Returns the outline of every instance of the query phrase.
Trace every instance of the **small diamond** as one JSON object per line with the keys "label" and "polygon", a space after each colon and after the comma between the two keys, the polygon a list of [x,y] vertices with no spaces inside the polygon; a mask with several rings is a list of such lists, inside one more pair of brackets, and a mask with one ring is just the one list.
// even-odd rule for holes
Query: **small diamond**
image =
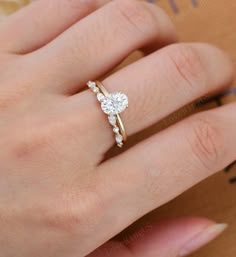
{"label": "small diamond", "polygon": [[92,89],[94,89],[96,87],[96,83],[91,81],[89,81],[88,83],[87,81],[87,86]]}
{"label": "small diamond", "polygon": [[101,102],[103,101],[105,97],[102,93],[98,93],[97,96],[98,101]]}
{"label": "small diamond", "polygon": [[112,115],[107,117],[109,118],[108,119],[111,125],[115,126],[116,124],[116,117]]}
{"label": "small diamond", "polygon": [[91,89],[92,89],[94,93],[99,93],[99,88],[97,87],[95,82],[91,81],[89,81],[88,83],[87,81],[87,86]]}
{"label": "small diamond", "polygon": [[118,134],[116,136],[116,140],[117,144],[121,144],[123,142],[123,138],[122,135]]}
{"label": "small diamond", "polygon": [[121,148],[123,147],[123,143],[121,143],[117,144],[118,147]]}
{"label": "small diamond", "polygon": [[118,127],[114,127],[113,130],[114,133],[119,133],[119,128]]}
{"label": "small diamond", "polygon": [[99,93],[99,88],[97,87],[95,87],[92,89],[94,93]]}

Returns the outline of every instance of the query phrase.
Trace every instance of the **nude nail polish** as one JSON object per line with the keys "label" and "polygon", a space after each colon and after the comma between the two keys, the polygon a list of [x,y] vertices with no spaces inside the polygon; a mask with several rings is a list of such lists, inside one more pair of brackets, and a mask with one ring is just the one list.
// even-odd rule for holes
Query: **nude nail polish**
{"label": "nude nail polish", "polygon": [[199,249],[213,240],[221,234],[227,229],[228,225],[226,224],[215,224],[205,229],[189,241],[180,251],[178,256],[180,257],[184,257],[190,254]]}

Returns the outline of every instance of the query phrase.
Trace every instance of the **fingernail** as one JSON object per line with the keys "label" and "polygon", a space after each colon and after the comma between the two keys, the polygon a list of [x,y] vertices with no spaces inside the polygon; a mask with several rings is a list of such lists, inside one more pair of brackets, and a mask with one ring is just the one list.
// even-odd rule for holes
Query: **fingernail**
{"label": "fingernail", "polygon": [[228,225],[226,224],[215,224],[207,228],[201,232],[193,238],[185,245],[184,246],[179,253],[179,257],[184,257],[190,254],[199,249],[213,240],[225,231],[228,227]]}

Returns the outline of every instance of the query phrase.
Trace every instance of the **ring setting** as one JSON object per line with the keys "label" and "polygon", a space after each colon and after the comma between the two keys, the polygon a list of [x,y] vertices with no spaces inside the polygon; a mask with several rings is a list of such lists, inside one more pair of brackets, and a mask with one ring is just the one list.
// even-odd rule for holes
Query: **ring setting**
{"label": "ring setting", "polygon": [[120,92],[114,92],[116,93],[112,93],[108,96],[100,97],[101,107],[104,113],[108,114],[109,115],[115,115],[120,113],[124,111],[128,106],[128,97],[124,94]]}
{"label": "ring setting", "polygon": [[102,83],[98,81],[94,82],[95,81],[88,81],[87,85],[96,95],[97,93],[97,98],[101,105],[101,108],[104,113],[108,115],[108,120],[110,124],[111,124],[113,128],[113,132],[115,133],[115,139],[118,147],[122,147],[127,138],[125,130],[124,125],[121,119],[120,114],[125,111],[128,107],[128,103],[129,103],[127,95],[121,92],[108,93],[108,92],[104,87]]}

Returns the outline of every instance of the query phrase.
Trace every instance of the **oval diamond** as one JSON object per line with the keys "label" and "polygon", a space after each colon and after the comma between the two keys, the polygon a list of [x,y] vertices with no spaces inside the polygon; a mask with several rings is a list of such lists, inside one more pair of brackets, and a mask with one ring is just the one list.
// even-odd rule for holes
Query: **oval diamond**
{"label": "oval diamond", "polygon": [[116,93],[111,93],[109,96],[104,98],[101,104],[101,107],[105,114],[112,115],[118,114],[124,111],[128,106],[128,97],[124,94],[120,92],[114,92]]}

